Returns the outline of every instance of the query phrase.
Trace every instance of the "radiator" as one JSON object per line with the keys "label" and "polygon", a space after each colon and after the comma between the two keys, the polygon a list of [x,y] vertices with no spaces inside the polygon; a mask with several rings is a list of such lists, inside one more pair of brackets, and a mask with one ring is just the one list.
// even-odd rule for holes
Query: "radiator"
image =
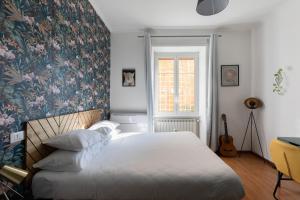
{"label": "radiator", "polygon": [[171,118],[155,118],[154,121],[154,128],[155,132],[169,132],[186,131],[190,131],[194,133],[199,136],[199,119],[197,118],[173,118],[169,117]]}

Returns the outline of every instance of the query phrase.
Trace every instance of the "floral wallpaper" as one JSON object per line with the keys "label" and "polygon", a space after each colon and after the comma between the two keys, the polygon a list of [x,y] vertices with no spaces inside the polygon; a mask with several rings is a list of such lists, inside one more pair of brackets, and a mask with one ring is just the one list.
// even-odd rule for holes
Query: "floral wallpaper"
{"label": "floral wallpaper", "polygon": [[88,0],[0,0],[0,7],[0,162],[17,166],[23,166],[25,153],[24,142],[9,145],[9,134],[24,129],[25,121],[51,116],[98,108],[104,109],[107,115],[110,108],[109,101],[109,95],[110,85],[109,81],[110,71],[110,32],[98,16]]}

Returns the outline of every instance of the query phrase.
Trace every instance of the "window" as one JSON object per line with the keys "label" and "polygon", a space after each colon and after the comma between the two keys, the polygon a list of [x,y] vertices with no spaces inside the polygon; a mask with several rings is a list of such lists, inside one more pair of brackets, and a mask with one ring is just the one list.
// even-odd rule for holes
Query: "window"
{"label": "window", "polygon": [[197,106],[198,92],[197,87],[199,78],[198,77],[198,62],[199,54],[195,53],[155,53],[155,97],[156,115],[165,115],[169,116],[174,115],[179,116],[185,116],[196,115],[198,112],[198,104]]}

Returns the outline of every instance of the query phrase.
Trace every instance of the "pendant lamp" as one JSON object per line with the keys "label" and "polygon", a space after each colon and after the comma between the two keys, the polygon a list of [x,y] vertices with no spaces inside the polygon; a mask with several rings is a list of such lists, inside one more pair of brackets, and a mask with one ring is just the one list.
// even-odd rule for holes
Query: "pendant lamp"
{"label": "pendant lamp", "polygon": [[196,10],[199,14],[205,16],[209,16],[214,15],[222,11],[228,6],[229,0],[198,0],[198,2]]}

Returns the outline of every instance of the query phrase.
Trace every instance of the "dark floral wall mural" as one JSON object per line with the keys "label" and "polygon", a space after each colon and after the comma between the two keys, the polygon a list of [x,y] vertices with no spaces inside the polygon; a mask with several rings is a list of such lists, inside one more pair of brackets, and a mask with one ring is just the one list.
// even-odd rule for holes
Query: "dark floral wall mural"
{"label": "dark floral wall mural", "polygon": [[95,12],[88,0],[0,0],[0,7],[0,158],[4,163],[18,166],[22,166],[24,162],[24,142],[9,145],[9,133],[23,130],[25,121],[51,116],[98,108],[104,109],[107,114],[109,110],[109,100],[110,50],[110,32]]}

